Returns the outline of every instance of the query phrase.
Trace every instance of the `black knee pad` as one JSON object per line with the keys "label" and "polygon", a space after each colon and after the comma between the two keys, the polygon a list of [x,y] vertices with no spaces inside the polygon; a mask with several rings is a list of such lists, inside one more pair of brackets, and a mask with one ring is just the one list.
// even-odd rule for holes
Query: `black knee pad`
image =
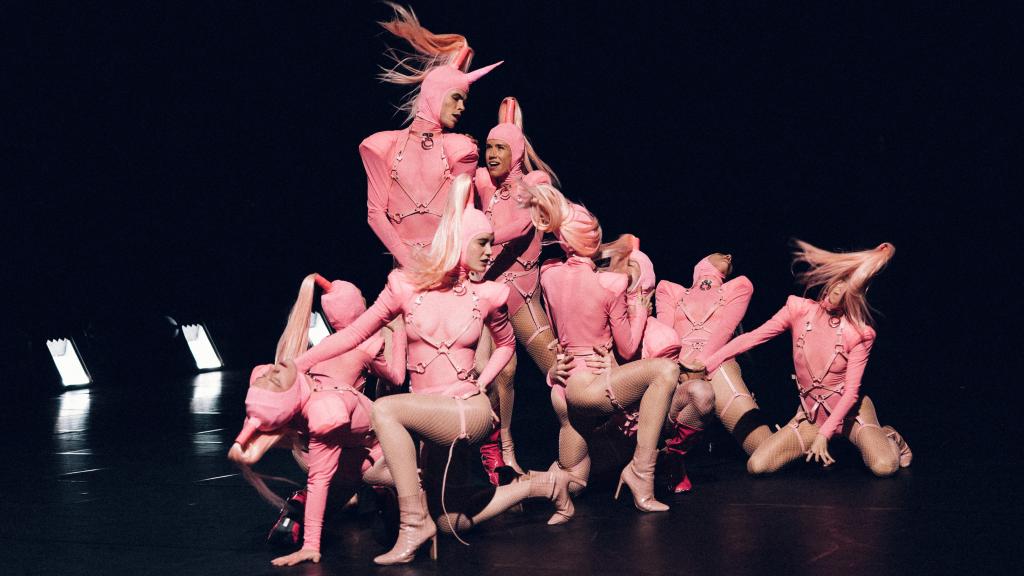
{"label": "black knee pad", "polygon": [[734,436],[742,443],[745,438],[759,427],[766,424],[764,417],[759,408],[753,408],[744,414],[737,422],[733,431]]}

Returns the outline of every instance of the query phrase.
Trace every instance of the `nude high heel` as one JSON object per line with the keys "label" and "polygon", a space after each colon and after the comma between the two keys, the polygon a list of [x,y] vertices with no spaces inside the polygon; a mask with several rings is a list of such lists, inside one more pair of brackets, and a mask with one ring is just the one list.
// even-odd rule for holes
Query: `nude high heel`
{"label": "nude high heel", "polygon": [[426,494],[421,490],[418,495],[399,497],[400,523],[398,537],[394,547],[388,553],[375,557],[374,562],[380,565],[387,565],[411,562],[415,557],[416,553],[425,543],[430,542],[430,554],[432,561],[437,559],[437,549],[436,526],[427,513]]}
{"label": "nude high heel", "polygon": [[632,461],[622,470],[614,497],[617,501],[624,483],[628,486],[632,494],[635,506],[638,510],[646,512],[654,512],[667,511],[670,507],[654,499],[654,472],[657,455],[657,450],[653,448],[647,448],[637,445]]}
{"label": "nude high heel", "polygon": [[555,504],[556,511],[548,520],[547,525],[557,525],[566,523],[574,516],[575,510],[569,491],[569,482],[581,482],[572,476],[569,471],[562,469],[555,461],[545,474],[532,474],[529,479],[530,485],[530,497],[545,497]]}
{"label": "nude high heel", "polygon": [[913,456],[911,449],[904,439],[892,426],[887,425],[881,428],[893,443],[897,449],[900,467],[903,468],[907,467],[911,464]]}

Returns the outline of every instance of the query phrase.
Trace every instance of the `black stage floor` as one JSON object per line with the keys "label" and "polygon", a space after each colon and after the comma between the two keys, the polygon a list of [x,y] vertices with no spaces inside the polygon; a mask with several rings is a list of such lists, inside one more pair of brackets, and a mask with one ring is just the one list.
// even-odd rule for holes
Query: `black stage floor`
{"label": "black stage floor", "polygon": [[[950,454],[950,444],[935,438],[911,438],[916,463],[892,479],[873,479],[853,452],[834,442],[839,462],[832,471],[801,464],[768,479],[749,478],[735,449],[719,448],[694,458],[690,469],[696,488],[690,495],[659,495],[673,507],[665,514],[641,514],[627,501],[613,502],[610,481],[598,479],[576,501],[577,517],[566,526],[546,527],[550,507],[544,501],[508,514],[466,535],[470,548],[443,537],[436,565],[424,555],[406,567],[375,568],[371,558],[385,549],[374,537],[372,515],[348,511],[329,516],[322,564],[277,569],[268,563],[279,551],[269,550],[262,539],[277,516],[241,479],[223,456],[240,424],[245,375],[227,370],[153,384],[140,377],[136,387],[80,389],[29,407],[8,405],[0,409],[5,424],[0,456],[5,471],[0,482],[0,571],[4,574],[213,574],[217,575],[415,573],[516,574],[975,574],[1013,567],[1019,523],[1013,461],[990,457],[974,461]],[[537,423],[517,421],[521,459],[531,467],[546,467],[555,449],[546,413],[536,412]],[[262,469],[302,479],[285,451],[272,451]]]}

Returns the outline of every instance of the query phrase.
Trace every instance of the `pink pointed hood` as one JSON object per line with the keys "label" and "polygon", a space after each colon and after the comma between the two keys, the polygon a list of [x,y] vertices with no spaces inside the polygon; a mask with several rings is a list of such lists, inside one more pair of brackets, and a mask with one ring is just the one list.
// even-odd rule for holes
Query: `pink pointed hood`
{"label": "pink pointed hood", "polygon": [[506,107],[505,114],[500,123],[490,130],[487,137],[488,140],[500,140],[510,145],[512,163],[510,172],[514,172],[522,163],[526,147],[526,140],[522,130],[515,123],[515,116],[518,103],[514,97],[506,97],[503,101]]}
{"label": "pink pointed hood", "polygon": [[656,283],[656,277],[653,263],[648,256],[639,249],[639,239],[634,237],[634,246],[629,259],[636,262],[640,270],[640,275],[638,281],[638,288],[642,294],[649,294],[655,289]]}
{"label": "pink pointed hood", "polygon": [[328,282],[324,277],[317,275],[316,279],[317,283],[322,289],[324,293],[321,297],[321,305],[331,326],[337,331],[342,329],[351,323],[366,310],[365,302],[358,287],[351,283],[339,280]]}
{"label": "pink pointed hood", "polygon": [[251,386],[257,379],[269,372],[273,364],[255,366],[250,377],[250,386],[245,400],[247,416],[242,430],[235,441],[244,447],[256,431],[268,432],[280,428],[289,422],[300,409],[303,399],[301,392],[300,380],[302,376],[297,377],[296,382],[287,390],[283,392],[277,392]]}
{"label": "pink pointed hood", "polygon": [[720,281],[724,280],[725,276],[720,270],[713,265],[707,257],[704,257],[694,268],[692,287],[696,287],[701,279],[710,277]]}
{"label": "pink pointed hood", "polygon": [[417,115],[435,124],[440,124],[441,106],[446,95],[454,90],[468,93],[471,84],[504,62],[501,61],[467,73],[462,72],[456,63],[438,66],[427,73],[420,86],[420,93],[417,104]]}
{"label": "pink pointed hood", "polygon": [[468,269],[467,255],[470,242],[478,235],[489,233],[493,234],[493,228],[490,221],[483,212],[472,206],[468,206],[463,213],[461,223],[461,245],[460,264],[464,269]]}

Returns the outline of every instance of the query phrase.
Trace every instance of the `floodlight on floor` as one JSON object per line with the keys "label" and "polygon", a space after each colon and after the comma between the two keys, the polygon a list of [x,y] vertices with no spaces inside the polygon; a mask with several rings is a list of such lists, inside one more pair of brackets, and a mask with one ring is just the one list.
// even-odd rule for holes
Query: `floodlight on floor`
{"label": "floodlight on floor", "polygon": [[331,334],[324,319],[319,312],[313,311],[311,315],[308,334],[310,346],[314,346],[316,345],[325,338]]}
{"label": "floodlight on floor", "polygon": [[91,378],[72,339],[68,338],[48,340],[46,343],[54,363],[60,375],[64,387],[70,386],[87,385],[91,383]]}
{"label": "floodlight on floor", "polygon": [[220,356],[215,348],[207,330],[203,324],[193,324],[191,325],[182,325],[182,332],[184,336],[195,361],[197,368],[201,370],[214,369],[218,369],[223,367],[223,363]]}

